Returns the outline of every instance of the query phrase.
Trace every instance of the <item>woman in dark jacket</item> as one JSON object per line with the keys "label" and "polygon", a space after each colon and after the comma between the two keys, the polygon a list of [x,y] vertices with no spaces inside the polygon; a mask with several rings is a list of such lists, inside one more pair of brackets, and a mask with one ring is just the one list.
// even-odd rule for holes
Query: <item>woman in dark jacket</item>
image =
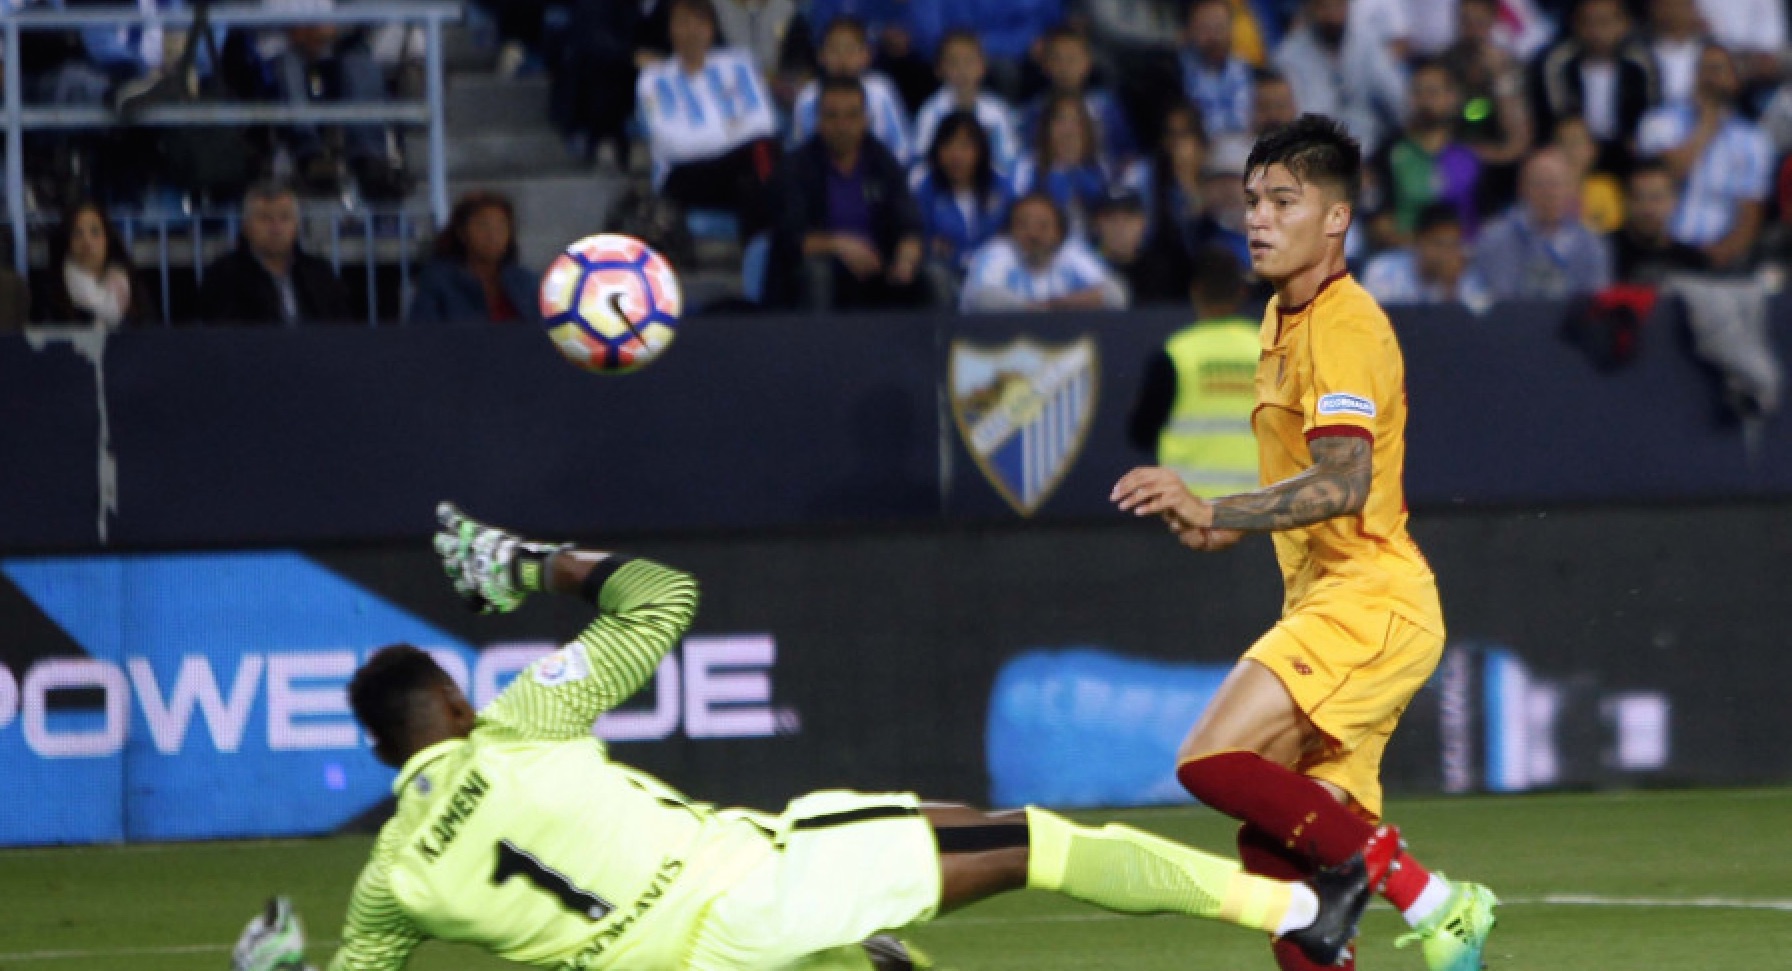
{"label": "woman in dark jacket", "polygon": [[46,323],[95,324],[110,328],[137,323],[147,316],[145,296],[136,279],[128,248],[99,205],[85,200],[69,207],[50,240],[50,258],[43,297],[39,305],[40,315]]}
{"label": "woman in dark jacket", "polygon": [[540,323],[538,275],[519,265],[514,229],[514,207],[508,198],[497,193],[475,192],[462,196],[452,211],[449,224],[436,239],[434,259],[420,272],[406,323]]}

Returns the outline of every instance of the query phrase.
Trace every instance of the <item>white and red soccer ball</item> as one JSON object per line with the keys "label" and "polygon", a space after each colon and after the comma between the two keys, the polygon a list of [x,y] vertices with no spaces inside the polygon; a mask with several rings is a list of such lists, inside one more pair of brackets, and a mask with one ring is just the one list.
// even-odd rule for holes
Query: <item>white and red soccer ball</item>
{"label": "white and red soccer ball", "polygon": [[674,341],[683,307],[678,277],[669,262],[641,240],[626,235],[606,234],[587,237],[568,246],[550,265],[543,277],[538,297],[544,326],[562,355],[581,368],[602,374],[631,371],[653,361]]}

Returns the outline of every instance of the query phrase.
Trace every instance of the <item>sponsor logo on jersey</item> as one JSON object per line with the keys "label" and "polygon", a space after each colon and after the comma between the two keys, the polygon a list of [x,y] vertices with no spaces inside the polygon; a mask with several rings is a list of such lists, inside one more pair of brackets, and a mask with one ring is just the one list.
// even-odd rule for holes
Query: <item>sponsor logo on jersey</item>
{"label": "sponsor logo on jersey", "polygon": [[1072,467],[1088,437],[1096,407],[1099,375],[1097,344],[1092,336],[1086,335],[1070,343],[1051,347],[1024,337],[995,348],[980,347],[965,341],[954,341],[950,353],[948,382],[955,423],[976,465],[1007,503],[1023,516],[1030,516],[1046,502]]}
{"label": "sponsor logo on jersey", "polygon": [[584,679],[591,674],[590,668],[582,647],[576,644],[566,646],[543,659],[536,667],[533,675],[536,681],[545,686],[552,687]]}
{"label": "sponsor logo on jersey", "polygon": [[1374,403],[1371,399],[1357,395],[1345,393],[1330,393],[1320,397],[1317,402],[1316,411],[1318,415],[1353,415],[1370,418],[1376,417],[1377,411]]}

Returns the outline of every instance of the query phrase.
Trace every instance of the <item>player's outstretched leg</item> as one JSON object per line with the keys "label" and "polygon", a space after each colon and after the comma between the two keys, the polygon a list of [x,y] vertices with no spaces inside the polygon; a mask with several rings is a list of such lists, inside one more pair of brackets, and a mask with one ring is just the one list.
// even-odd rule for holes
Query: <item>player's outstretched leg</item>
{"label": "player's outstretched leg", "polygon": [[1043,809],[1029,808],[1022,814],[989,816],[959,807],[929,807],[942,855],[943,910],[1018,886],[1053,891],[1116,912],[1136,914],[1180,913],[1262,930],[1293,942],[1322,965],[1334,963],[1353,936],[1369,896],[1367,874],[1360,856],[1323,872],[1309,884],[1272,880],[1243,872],[1239,864],[1125,825],[1082,826]]}
{"label": "player's outstretched leg", "polygon": [[[1248,824],[1240,826],[1237,836],[1238,859],[1245,871],[1276,880],[1305,881],[1314,875],[1316,864],[1310,859],[1290,851],[1282,844]],[[1346,953],[1333,964],[1325,965],[1315,962],[1293,942],[1283,939],[1272,939],[1272,952],[1278,971],[1355,971],[1354,953]]]}

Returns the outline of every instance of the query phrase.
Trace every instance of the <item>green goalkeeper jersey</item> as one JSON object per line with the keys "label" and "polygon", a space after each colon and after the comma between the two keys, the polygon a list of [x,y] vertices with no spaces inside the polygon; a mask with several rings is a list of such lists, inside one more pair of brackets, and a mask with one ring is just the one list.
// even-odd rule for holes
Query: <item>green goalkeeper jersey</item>
{"label": "green goalkeeper jersey", "polygon": [[598,618],[577,640],[530,665],[483,711],[469,737],[437,743],[411,757],[396,778],[397,813],[384,827],[352,894],[341,947],[331,971],[370,971],[401,968],[416,945],[430,938],[478,944],[509,960],[562,969],[647,968],[677,963],[665,950],[683,937],[675,926],[734,861],[752,858],[755,841],[769,846],[744,816],[693,802],[646,774],[608,760],[605,744],[591,733],[596,718],[643,686],[692,620],[698,594],[691,576],[646,560],[629,560],[616,569],[601,589]]}

